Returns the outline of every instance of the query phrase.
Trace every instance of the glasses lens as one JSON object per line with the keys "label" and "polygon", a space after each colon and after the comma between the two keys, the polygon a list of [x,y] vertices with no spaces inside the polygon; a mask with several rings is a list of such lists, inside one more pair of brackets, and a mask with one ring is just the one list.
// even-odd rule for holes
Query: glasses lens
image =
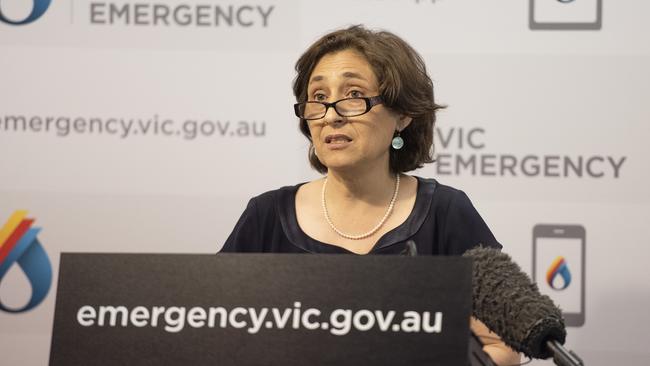
{"label": "glasses lens", "polygon": [[352,98],[348,99],[342,100],[336,104],[336,109],[339,114],[343,116],[354,116],[366,113],[366,108],[367,108],[365,99],[361,98]]}
{"label": "glasses lens", "polygon": [[306,119],[317,119],[322,118],[325,114],[326,107],[322,104],[317,102],[305,102],[301,107],[302,117]]}

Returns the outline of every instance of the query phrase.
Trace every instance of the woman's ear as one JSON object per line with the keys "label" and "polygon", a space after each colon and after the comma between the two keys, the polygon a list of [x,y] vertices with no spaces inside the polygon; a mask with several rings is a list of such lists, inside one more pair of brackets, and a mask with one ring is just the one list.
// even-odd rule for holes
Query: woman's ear
{"label": "woman's ear", "polygon": [[409,126],[413,119],[410,117],[405,115],[401,115],[397,125],[399,131],[401,131],[405,129],[405,128]]}

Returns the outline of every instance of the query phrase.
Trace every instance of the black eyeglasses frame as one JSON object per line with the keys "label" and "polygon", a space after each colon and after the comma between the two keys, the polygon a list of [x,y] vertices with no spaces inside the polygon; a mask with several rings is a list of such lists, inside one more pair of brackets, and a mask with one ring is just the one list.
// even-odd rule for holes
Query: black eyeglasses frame
{"label": "black eyeglasses frame", "polygon": [[[375,106],[384,103],[382,96],[374,96],[372,97],[360,97],[346,98],[330,103],[326,102],[312,101],[303,102],[294,104],[294,112],[296,116],[304,120],[316,120],[324,118],[327,114],[330,107],[333,107],[337,114],[342,117],[354,117],[362,115],[367,113]],[[336,108],[337,104],[343,101],[351,100],[352,99],[361,99],[365,101],[366,107],[364,111],[360,113],[352,115],[342,115]],[[322,116],[317,118],[306,118],[302,116],[300,110],[301,106],[305,106],[311,103],[321,104],[325,106],[325,110]]]}

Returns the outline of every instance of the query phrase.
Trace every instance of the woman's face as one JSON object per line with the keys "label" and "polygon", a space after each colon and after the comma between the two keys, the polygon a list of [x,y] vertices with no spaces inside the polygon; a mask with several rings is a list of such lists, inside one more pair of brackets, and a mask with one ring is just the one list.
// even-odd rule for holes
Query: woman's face
{"label": "woman's face", "polygon": [[[321,119],[307,121],[315,150],[320,161],[330,169],[346,170],[350,168],[378,168],[389,169],[389,149],[394,133],[400,121],[400,116],[382,104],[373,107],[368,113],[354,117],[340,117],[333,108],[329,108],[325,117]],[[353,50],[345,50],[323,56],[314,69],[310,77],[307,92],[309,101],[335,102],[341,99],[353,97],[371,97],[379,95],[378,80],[370,65],[363,55]]]}

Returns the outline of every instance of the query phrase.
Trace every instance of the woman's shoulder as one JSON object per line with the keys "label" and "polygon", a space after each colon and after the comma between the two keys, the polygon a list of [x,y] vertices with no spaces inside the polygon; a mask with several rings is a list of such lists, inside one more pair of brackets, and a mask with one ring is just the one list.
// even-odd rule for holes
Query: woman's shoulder
{"label": "woman's shoulder", "polygon": [[469,197],[463,190],[447,185],[443,184],[432,178],[423,178],[417,177],[419,182],[418,199],[423,202],[423,206],[428,207],[430,215],[440,218],[444,217],[448,219],[455,217],[464,218],[468,216],[478,216],[476,209]]}
{"label": "woman's shoulder", "polygon": [[250,201],[255,205],[260,208],[265,207],[271,208],[285,201],[289,198],[294,197],[299,188],[306,183],[298,183],[300,184],[283,186],[279,188],[267,191],[252,197]]}
{"label": "woman's shoulder", "polygon": [[288,185],[275,189],[267,191],[252,197],[249,202],[248,206],[253,208],[258,212],[262,212],[276,211],[279,213],[292,210],[297,200],[304,196],[306,192],[311,193],[319,189],[319,185],[317,182],[321,179],[317,179],[312,181],[303,182],[293,185]]}
{"label": "woman's shoulder", "polygon": [[445,243],[445,247],[439,252],[451,254],[459,254],[470,248],[479,244],[500,249],[502,246],[497,241],[487,225],[478,212],[466,193],[461,190],[447,185],[441,184],[434,179],[418,178],[422,188],[419,192],[427,192],[431,194],[424,194],[430,201],[428,217],[435,221],[440,234],[440,242]]}
{"label": "woman's shoulder", "polygon": [[291,213],[291,202],[293,195],[300,185],[300,184],[292,186],[284,186],[277,189],[267,191],[255,196],[250,199],[247,206],[221,250],[221,252],[262,252],[273,251],[274,244],[287,242],[281,234],[282,230],[277,231],[277,228],[282,226],[283,217]]}
{"label": "woman's shoulder", "polygon": [[458,199],[463,199],[467,197],[464,191],[448,185],[443,184],[433,178],[425,178],[418,176],[414,176],[418,181],[419,188],[418,189],[418,197],[427,197],[431,199],[431,204],[436,205],[447,206],[454,201]]}

